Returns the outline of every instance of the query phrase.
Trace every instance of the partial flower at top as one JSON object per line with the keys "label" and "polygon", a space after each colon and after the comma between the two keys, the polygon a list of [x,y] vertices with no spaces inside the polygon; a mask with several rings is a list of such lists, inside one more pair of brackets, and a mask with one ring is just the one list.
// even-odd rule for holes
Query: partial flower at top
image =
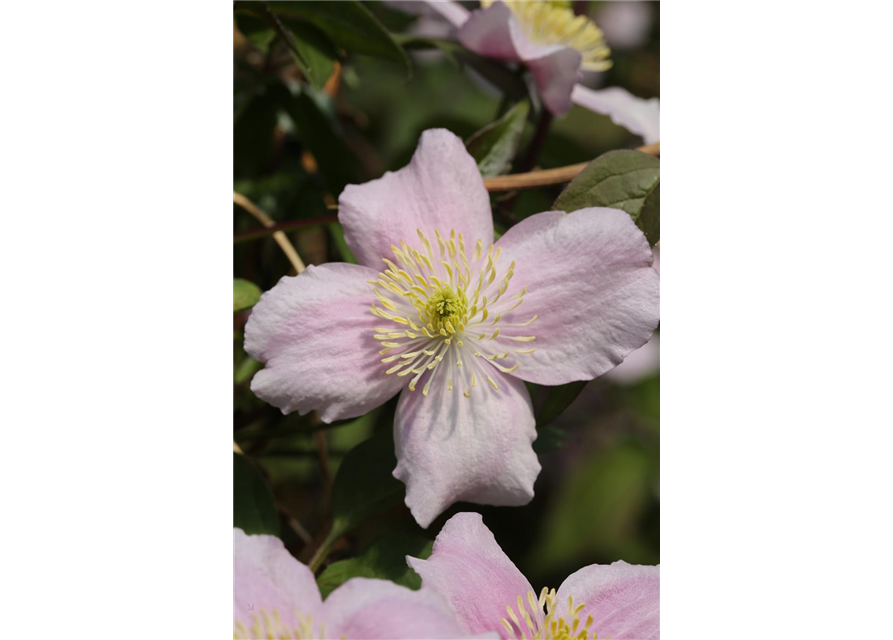
{"label": "partial flower at top", "polygon": [[[530,70],[546,108],[557,116],[566,113],[574,103],[601,114],[607,115],[617,124],[642,137],[647,145],[660,140],[659,100],[655,98],[647,100],[636,97],[620,87],[593,90],[581,84],[582,71],[603,71],[610,67],[610,52],[600,28],[586,16],[575,16],[569,2],[544,0],[502,1],[481,0],[481,9],[471,12],[457,2],[430,0],[426,4],[458,28],[458,38],[465,47],[481,55],[511,62],[519,62]],[[399,4],[409,12],[418,12],[417,1]]]}
{"label": "partial flower at top", "polygon": [[407,485],[406,503],[423,528],[455,501],[514,506],[529,503],[540,466],[531,444],[536,436],[534,417],[525,381],[554,385],[601,376],[648,340],[659,321],[659,280],[648,241],[624,211],[595,207],[568,214],[556,211],[534,215],[519,223],[494,244],[490,200],[475,162],[455,135],[445,130],[425,131],[409,166],[365,184],[347,186],[338,202],[346,242],[360,263],[313,266],[297,277],[284,277],[254,308],[245,329],[245,350],[267,366],[252,379],[252,391],[284,412],[319,410],[324,422],[362,415],[402,391],[395,418],[394,437],[398,463],[393,475]]}
{"label": "partial flower at top", "polygon": [[467,634],[498,630],[505,639],[559,640],[581,639],[642,640],[659,639],[659,566],[631,565],[621,561],[608,565],[590,565],[570,575],[557,590],[544,588],[537,595],[528,581],[501,549],[478,513],[459,513],[448,521],[436,538],[432,554],[428,560],[407,557],[409,564],[422,578],[422,587],[442,595],[450,604]]}
{"label": "partial flower at top", "polygon": [[[384,580],[360,578],[350,579],[338,588],[323,602],[313,574],[309,568],[296,560],[276,537],[267,535],[247,535],[240,529],[234,529],[234,640],[285,638],[304,640],[336,638],[365,639],[402,639],[435,638],[450,639],[470,637],[462,629],[449,606],[442,597],[427,589],[415,591]],[[499,637],[495,633],[476,637]]]}

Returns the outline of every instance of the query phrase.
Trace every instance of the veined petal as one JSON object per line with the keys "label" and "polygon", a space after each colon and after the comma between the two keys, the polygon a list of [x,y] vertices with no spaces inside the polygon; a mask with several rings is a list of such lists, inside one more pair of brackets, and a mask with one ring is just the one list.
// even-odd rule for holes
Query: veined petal
{"label": "veined petal", "polygon": [[368,280],[378,278],[377,272],[362,266],[337,263],[310,267],[297,277],[283,277],[274,288],[264,294],[252,311],[245,329],[245,348],[250,355],[266,365],[252,380],[251,389],[261,398],[288,413],[296,410],[303,414],[318,408],[324,422],[362,415],[396,394],[402,382],[384,374],[379,345],[373,336],[376,322],[381,322],[369,312],[374,296]]}
{"label": "veined petal", "polygon": [[533,485],[541,467],[531,445],[537,435],[530,397],[523,383],[492,369],[488,375],[499,388],[496,391],[482,376],[468,398],[459,387],[449,391],[441,378],[431,389],[428,398],[418,391],[403,391],[397,409],[395,423],[395,444],[398,463],[393,475],[406,484],[406,503],[419,525],[426,528],[442,511],[455,502],[464,501],[480,504],[515,506],[526,504],[533,498]]}
{"label": "veined petal", "polygon": [[276,537],[267,535],[248,535],[236,527],[233,531],[234,547],[234,623],[241,623],[249,633],[256,622],[255,615],[262,621],[265,615],[273,619],[278,615],[280,628],[291,629],[301,623],[297,615],[318,617],[322,602],[314,576],[310,569],[296,560],[285,548],[281,540]]}
{"label": "veined petal", "polygon": [[[507,326],[524,321],[535,315],[537,320],[523,330],[526,335],[534,334],[535,340],[529,343],[536,351],[527,355],[514,375],[524,380],[549,385],[592,379],[610,370],[649,339],[659,322],[659,274],[652,268],[653,256],[647,240],[625,212],[608,208],[586,208],[572,213],[548,212],[532,216],[511,228],[498,242],[506,259],[516,262],[512,287],[526,286],[523,306],[501,318]],[[506,328],[498,340],[510,337],[511,332]]]}
{"label": "veined petal", "polygon": [[[467,632],[477,633],[497,630],[504,633],[501,621],[507,615],[506,606],[515,606],[519,595],[527,603],[527,593],[533,591],[529,582],[501,549],[478,513],[463,512],[455,515],[445,524],[435,541],[432,554],[428,560],[407,557],[408,564],[422,577],[423,589],[432,589],[449,602]],[[540,610],[537,622],[541,622],[543,616]]]}
{"label": "veined petal", "polygon": [[593,90],[577,83],[570,96],[573,102],[598,113],[608,115],[614,123],[627,129],[631,132],[642,136],[646,145],[660,141],[660,107],[658,98],[644,99],[634,96],[624,89],[617,87],[611,87],[600,90]]}
{"label": "veined petal", "polygon": [[586,603],[579,617],[584,620],[592,614],[593,622],[591,629],[599,638],[609,637],[613,640],[643,640],[659,638],[659,607],[660,603],[659,566],[630,565],[620,560],[610,565],[590,565],[570,575],[561,586],[557,593],[557,601],[564,604],[571,595],[575,603]]}
{"label": "veined petal", "polygon": [[418,228],[434,239],[435,229],[445,232],[455,229],[472,247],[479,238],[485,244],[492,242],[493,228],[489,197],[474,159],[468,154],[462,141],[446,129],[432,129],[424,132],[410,164],[395,172],[386,172],[382,178],[359,185],[347,185],[339,199],[339,219],[345,228],[345,240],[361,264],[377,269],[383,268],[382,258],[391,255],[391,245],[399,245],[401,240],[411,241],[417,238]]}
{"label": "veined petal", "polygon": [[324,607],[327,637],[363,640],[394,639],[415,640],[419,638],[432,639],[451,639],[467,637],[446,600],[429,589],[414,591],[385,580],[361,578],[353,578],[332,592],[326,600]]}
{"label": "veined petal", "polygon": [[456,27],[461,27],[468,19],[470,12],[458,2],[446,0],[433,0],[425,3],[434,11],[445,18]]}

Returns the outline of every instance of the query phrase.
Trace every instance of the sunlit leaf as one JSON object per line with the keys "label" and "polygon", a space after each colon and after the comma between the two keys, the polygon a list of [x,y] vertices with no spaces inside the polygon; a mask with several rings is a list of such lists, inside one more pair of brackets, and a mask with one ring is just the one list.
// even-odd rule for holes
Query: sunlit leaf
{"label": "sunlit leaf", "polygon": [[234,281],[234,312],[238,312],[252,307],[257,303],[261,295],[261,290],[254,284],[247,280],[236,278]]}
{"label": "sunlit leaf", "polygon": [[[642,152],[631,150],[615,150],[604,154],[595,159],[567,186],[554,203],[554,209],[570,212],[589,207],[609,207],[624,210],[636,222],[653,244],[659,239],[659,192],[660,160]],[[641,218],[647,197],[649,201],[646,219]]]}

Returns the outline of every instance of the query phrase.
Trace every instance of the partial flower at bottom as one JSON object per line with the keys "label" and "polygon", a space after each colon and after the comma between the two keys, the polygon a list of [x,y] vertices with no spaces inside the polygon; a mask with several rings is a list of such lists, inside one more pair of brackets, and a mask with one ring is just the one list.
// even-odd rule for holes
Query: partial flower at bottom
{"label": "partial flower at bottom", "polygon": [[531,445],[536,436],[534,416],[525,381],[551,385],[595,378],[610,370],[648,340],[659,322],[659,280],[648,241],[624,211],[603,208],[545,212],[524,219],[495,242],[489,197],[475,162],[455,135],[445,130],[425,131],[409,166],[362,185],[348,185],[338,201],[346,242],[360,263],[311,266],[298,277],[285,277],[255,305],[245,329],[245,350],[266,365],[252,380],[252,391],[284,412],[319,410],[323,422],[362,415],[401,392],[393,430],[398,463],[393,475],[407,484],[406,502],[418,523],[425,528],[454,501],[513,506],[529,503],[540,466]]}
{"label": "partial flower at bottom", "polygon": [[583,639],[638,640],[659,639],[659,566],[630,565],[622,561],[607,565],[590,565],[570,575],[557,590],[544,588],[538,594],[498,545],[478,513],[459,513],[450,519],[437,536],[432,554],[428,560],[407,557],[409,564],[422,578],[423,588],[430,588],[448,600],[466,632],[477,633],[498,630],[503,638],[527,638],[533,640],[558,640]]}
{"label": "partial flower at bottom", "polygon": [[[247,535],[240,529],[234,529],[234,640],[280,638],[303,640],[330,639],[449,639],[470,637],[459,625],[449,605],[438,595],[426,589],[415,591],[384,580],[352,578],[338,588],[323,602],[312,572],[288,553],[278,538],[266,535]],[[498,637],[497,633],[475,637]]]}

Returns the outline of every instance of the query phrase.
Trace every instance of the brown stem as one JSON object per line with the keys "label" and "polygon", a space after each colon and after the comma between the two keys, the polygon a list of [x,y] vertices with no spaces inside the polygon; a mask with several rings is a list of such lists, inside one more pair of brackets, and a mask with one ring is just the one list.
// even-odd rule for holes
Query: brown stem
{"label": "brown stem", "polygon": [[337,216],[333,215],[331,216],[323,216],[291,221],[277,224],[271,227],[265,227],[235,234],[233,239],[234,243],[238,243],[257,239],[271,235],[279,231],[288,231],[303,228],[328,224],[333,222],[337,222]]}
{"label": "brown stem", "polygon": [[[304,264],[291,242],[283,231],[277,231],[273,233],[274,239],[280,247],[298,275],[306,269]],[[275,222],[264,212],[260,209],[245,196],[233,191],[233,201],[254,217],[266,227],[269,228],[275,226]]]}

